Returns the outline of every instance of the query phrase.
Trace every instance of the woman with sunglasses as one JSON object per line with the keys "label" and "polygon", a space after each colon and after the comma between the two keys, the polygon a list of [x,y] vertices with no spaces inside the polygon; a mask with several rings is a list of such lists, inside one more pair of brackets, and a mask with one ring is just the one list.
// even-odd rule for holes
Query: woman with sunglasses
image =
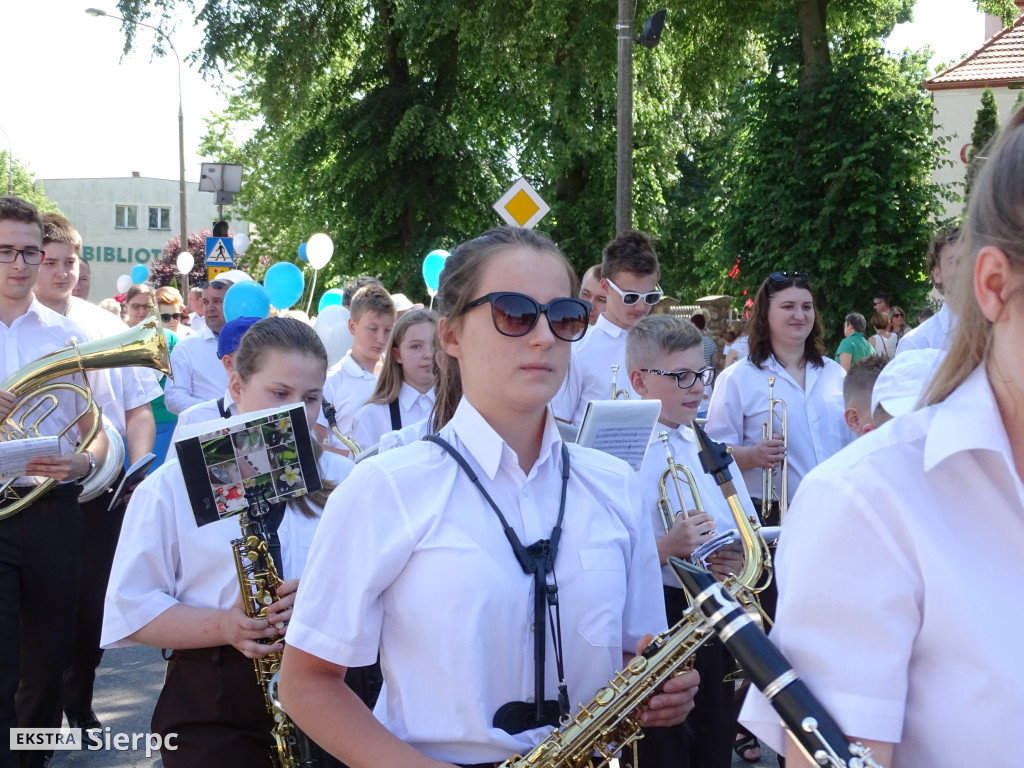
{"label": "woman with sunglasses", "polygon": [[181,295],[174,287],[164,286],[157,289],[155,298],[164,328],[175,333],[181,338],[191,335],[192,331],[183,320],[187,315]]}
{"label": "woman with sunglasses", "polygon": [[889,331],[897,340],[902,339],[909,329],[906,324],[905,313],[901,307],[897,306],[893,306],[890,311],[889,315],[890,319]]}
{"label": "woman with sunglasses", "polygon": [[[1013,587],[1024,580],[1024,408],[1024,364],[1019,350],[1024,331],[1024,111],[1018,111],[986,153],[989,157],[974,184],[955,270],[949,300],[958,321],[948,353],[924,395],[924,406],[883,425],[807,476],[794,502],[778,554],[780,597],[773,637],[846,734],[871,745],[877,762],[889,768],[1011,766],[1020,762],[1007,736],[1017,732],[1024,695],[1024,670],[1015,639],[1024,632],[1024,622]],[[744,718],[775,747],[785,738],[772,711],[756,696],[744,707]],[[814,765],[789,748],[789,768]]]}
{"label": "woman with sunglasses", "polygon": [[[608,455],[562,443],[548,404],[564,378],[571,347],[588,329],[588,306],[576,298],[575,274],[561,252],[545,237],[526,229],[500,228],[458,246],[447,259],[438,290],[440,344],[447,356],[435,406],[440,440],[403,446],[359,463],[330,500],[300,588],[281,675],[280,691],[285,708],[303,730],[350,767],[490,765],[529,750],[550,732],[566,704],[587,701],[635,651],[645,634],[665,627],[656,552],[650,527],[633,506],[639,494],[633,471]],[[685,672],[654,697],[641,717],[647,726],[679,723],[691,708],[697,675]],[[387,683],[373,717],[342,683],[346,667],[372,663],[378,652]],[[450,420],[442,418],[459,383],[463,394]]]}

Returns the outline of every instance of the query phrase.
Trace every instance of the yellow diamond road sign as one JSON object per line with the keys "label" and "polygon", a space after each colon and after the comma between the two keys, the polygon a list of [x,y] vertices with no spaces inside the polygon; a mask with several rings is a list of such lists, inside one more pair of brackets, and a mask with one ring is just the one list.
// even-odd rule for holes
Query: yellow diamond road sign
{"label": "yellow diamond road sign", "polygon": [[495,210],[509,226],[518,226],[531,229],[549,212],[550,208],[525,178],[521,176],[502,196],[493,206]]}

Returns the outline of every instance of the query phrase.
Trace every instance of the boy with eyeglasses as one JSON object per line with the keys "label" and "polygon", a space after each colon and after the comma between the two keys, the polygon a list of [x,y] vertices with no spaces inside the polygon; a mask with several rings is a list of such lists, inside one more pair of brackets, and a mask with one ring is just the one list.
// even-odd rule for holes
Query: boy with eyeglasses
{"label": "boy with eyeglasses", "polygon": [[[99,644],[104,593],[125,509],[124,503],[109,509],[113,490],[120,482],[119,475],[110,487],[94,499],[81,504],[86,522],[82,561],[82,577],[72,658],[65,673],[65,712],[72,727],[100,727],[92,708],[95,671],[103,656]],[[81,236],[69,220],[59,214],[47,213],[42,216],[44,231],[43,246],[45,253],[34,288],[35,298],[45,306],[79,324],[88,334],[82,341],[106,338],[127,331],[129,326],[109,313],[71,294],[77,282],[80,266]],[[162,395],[155,373],[145,368],[130,367],[107,370],[115,398],[103,413],[125,442],[129,464],[134,463],[153,449],[156,427],[151,403]]]}
{"label": "boy with eyeglasses", "polygon": [[[626,366],[626,338],[630,329],[660,301],[662,294],[659,284],[660,269],[652,238],[645,233],[631,230],[623,232],[605,246],[603,253],[600,284],[607,297],[606,308],[584,338],[573,346],[569,370],[562,388],[550,404],[556,417],[564,421],[579,424],[590,400],[610,400],[613,381],[617,389],[624,389],[630,398],[637,399],[638,395],[629,382]],[[613,375],[612,366],[619,366]]]}
{"label": "boy with eyeglasses", "polygon": [[[668,557],[687,559],[711,534],[737,528],[731,512],[715,481],[702,471],[692,421],[697,417],[705,386],[714,381],[714,369],[706,364],[701,331],[688,320],[671,315],[654,315],[640,319],[627,334],[626,349],[629,383],[643,399],[661,400],[661,414],[638,477],[642,494],[640,511],[647,514],[656,536],[669,626],[678,622],[687,606],[685,595],[667,562]],[[684,725],[649,730],[640,744],[639,765],[661,768],[730,768],[735,730],[733,707],[733,683],[723,680],[733,667],[733,661],[722,645],[713,640],[696,652],[695,665],[701,680],[692,711]],[[666,484],[671,513],[675,518],[668,530],[659,505],[661,479],[669,464],[660,434],[665,434],[675,464],[685,466],[692,474],[704,511],[697,511],[693,492],[683,482],[681,502],[669,477]],[[742,570],[742,553],[738,545],[727,545],[708,558],[709,569],[720,579]],[[740,502],[749,515],[756,514],[740,472],[733,471],[733,479]]]}
{"label": "boy with eyeglasses", "polygon": [[[70,453],[71,447],[93,424],[90,413],[69,430],[60,456],[29,460],[25,475],[15,478],[10,493],[23,497],[49,477],[58,481],[23,510],[0,521],[0,621],[16,639],[6,642],[5,661],[0,667],[0,733],[12,727],[60,728],[62,717],[62,676],[72,648],[83,539],[83,514],[77,498],[82,488],[78,481],[89,473],[107,449],[107,437],[101,429],[84,452]],[[86,339],[84,328],[35,300],[32,292],[45,254],[43,246],[43,223],[35,206],[16,197],[0,197],[0,375],[5,380],[45,354],[65,348],[71,340]],[[54,435],[71,423],[82,407],[82,400],[66,391],[56,391],[56,409],[39,423],[40,435]],[[0,766],[36,766],[43,766],[51,755],[44,751],[14,753],[5,749],[0,754]],[[106,370],[87,373],[95,404],[104,409],[114,400]],[[9,416],[15,403],[15,393],[0,390],[0,421]],[[84,384],[83,375],[76,374],[60,380]],[[2,509],[11,511],[12,499],[5,498]]]}

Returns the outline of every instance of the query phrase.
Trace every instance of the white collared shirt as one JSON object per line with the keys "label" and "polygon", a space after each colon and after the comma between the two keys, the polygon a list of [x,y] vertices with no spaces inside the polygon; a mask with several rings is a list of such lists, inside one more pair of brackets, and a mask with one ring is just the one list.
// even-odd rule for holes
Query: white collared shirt
{"label": "white collared shirt", "polygon": [[428,413],[428,416],[399,430],[388,431],[382,435],[378,444],[378,454],[389,450],[421,440],[425,436],[431,433],[431,419]]}
{"label": "white collared shirt", "polygon": [[628,331],[614,324],[602,313],[594,325],[589,328],[583,339],[573,344],[569,369],[562,387],[551,403],[552,410],[556,417],[580,425],[588,403],[592,400],[606,400],[611,399],[612,365],[619,365],[615,378],[616,388],[625,390],[631,399],[641,399],[629,382],[629,373],[626,363],[626,342]]}
{"label": "white collared shirt", "polygon": [[[840,450],[852,440],[852,434],[846,426],[842,388],[845,372],[837,362],[826,358],[821,369],[807,363],[805,370],[805,388],[801,388],[773,355],[759,369],[747,357],[719,373],[711,398],[706,428],[709,436],[718,441],[737,446],[750,446],[762,441],[762,426],[768,419],[768,377],[775,376],[774,397],[786,402],[788,416],[788,481],[791,500],[802,479],[811,469]],[[759,467],[742,472],[748,489],[755,489],[753,496],[761,496],[762,471]],[[774,430],[777,435],[782,433],[777,409]]]}
{"label": "white collared shirt", "polygon": [[[112,403],[104,409],[104,417],[112,423],[122,437],[126,437],[126,423],[125,412],[149,403],[163,395],[163,391],[158,382],[158,372],[145,367],[124,367],[107,369],[112,389],[115,395]],[[71,297],[64,315],[87,331],[91,341],[106,338],[128,331],[129,326],[113,314],[77,297]]]}
{"label": "white collared shirt", "polygon": [[206,326],[202,331],[179,341],[171,354],[173,381],[168,381],[164,391],[166,409],[172,413],[179,414],[192,405],[218,398],[227,386],[229,377],[217,355],[218,337]]}
{"label": "white collared shirt", "polygon": [[[666,533],[657,504],[660,495],[659,482],[668,465],[667,456],[659,436],[660,431],[669,432],[669,446],[675,463],[685,466],[692,474],[705,511],[713,517],[716,525],[716,534],[738,527],[729,506],[713,478],[703,471],[698,455],[699,449],[693,429],[685,424],[673,429],[658,423],[638,475],[641,486],[643,511],[648,513],[656,540]],[[748,515],[757,516],[741,474],[734,463],[729,466],[733,481],[740,502]],[[667,564],[662,569],[662,580],[665,585],[678,588],[681,583]],[[673,511],[678,511],[679,507],[672,481],[670,477],[667,482],[668,497],[673,506]],[[686,483],[681,483],[687,510],[694,509],[693,496]]]}
{"label": "white collared shirt", "polygon": [[193,334],[198,333],[206,329],[206,322],[204,317],[199,315],[196,313],[191,313],[189,316],[190,319],[189,326]]}
{"label": "white collared shirt", "polygon": [[[1017,757],[1006,752],[1006,734],[1016,732],[1024,702],[1024,671],[1016,641],[1024,631],[1024,620],[1013,590],[1024,578],[1024,487],[1015,467],[1010,443],[985,371],[980,367],[942,403],[901,416],[863,437],[840,455],[818,467],[804,480],[784,526],[776,561],[780,591],[773,638],[846,734],[897,744],[889,768],[953,768],[1014,765]],[[782,730],[762,696],[749,696],[741,720],[777,749]]]}
{"label": "white collared shirt", "polygon": [[[218,399],[205,401],[189,407],[178,416],[167,451],[166,461],[177,460],[177,455],[175,443],[180,436],[183,427],[223,417]],[[226,388],[222,396],[224,409],[231,416],[237,415],[237,408],[228,390]]]}
{"label": "white collared shirt", "polygon": [[[14,319],[10,326],[0,322],[0,359],[3,363],[2,376],[3,381],[45,355],[66,348],[72,340],[81,344],[92,340],[93,336],[79,324],[52,310],[33,298],[25,313]],[[83,406],[83,400],[66,390],[54,391],[58,402],[56,409],[43,420],[39,427],[40,435],[55,435],[74,419]],[[108,409],[114,400],[108,369],[89,371],[87,376],[94,400],[101,409]],[[69,440],[61,440],[62,453],[73,453],[73,443],[78,441],[78,429],[75,425],[68,433]],[[84,384],[81,375],[76,373],[54,379],[48,383],[69,382],[80,386]]]}
{"label": "white collared shirt", "polygon": [[933,317],[929,318],[922,324],[906,333],[898,342],[896,355],[908,350],[933,348],[948,351],[952,340],[952,336],[957,324],[957,318],[951,311],[947,301]]}
{"label": "white collared shirt", "polygon": [[[510,701],[527,701],[534,696],[532,575],[522,573],[498,519],[456,461],[433,443],[417,442],[360,462],[328,503],[299,590],[288,643],[338,665],[357,666],[373,663],[379,653],[387,685],[374,713],[394,735],[432,758],[464,764],[500,761],[529,749],[551,731],[545,727],[511,735],[490,725],[496,709]],[[633,506],[639,494],[634,473],[624,462],[597,451],[569,445],[571,467],[561,540],[555,563],[568,694],[573,705],[589,701],[622,665],[622,651],[633,653],[642,634],[665,629],[665,614],[651,527]],[[548,416],[538,462],[524,475],[512,450],[465,399],[441,434],[466,458],[524,545],[549,537],[558,515],[561,490],[561,442],[553,419]],[[545,698],[558,696],[551,628],[547,630]]]}
{"label": "white collared shirt", "polygon": [[[336,408],[337,425],[342,434],[351,437],[353,433],[353,420],[356,413],[372,395],[377,383],[377,377],[371,372],[365,371],[354,359],[349,350],[341,360],[329,369],[324,387],[324,399]],[[341,447],[331,431],[330,436],[330,444],[336,447]],[[370,447],[359,444],[363,448]]]}
{"label": "white collared shirt", "polygon": [[[204,608],[228,609],[238,600],[240,589],[230,542],[241,535],[237,519],[231,517],[199,527],[195,521],[179,463],[175,460],[163,464],[142,482],[131,497],[120,535],[106,594],[101,645],[110,648],[137,644],[128,637],[178,603]],[[289,503],[279,529],[284,579],[301,575],[319,518],[307,518],[295,503]],[[338,484],[346,477],[353,464],[344,458],[326,453],[320,459],[321,477]]]}
{"label": "white collared shirt", "polygon": [[[383,434],[392,430],[390,405],[381,403],[368,403],[357,410],[353,418],[353,428],[352,437],[363,450],[378,444]],[[434,404],[435,396],[433,388],[422,394],[407,383],[403,381],[398,398],[401,423],[399,428],[422,420],[429,416]]]}

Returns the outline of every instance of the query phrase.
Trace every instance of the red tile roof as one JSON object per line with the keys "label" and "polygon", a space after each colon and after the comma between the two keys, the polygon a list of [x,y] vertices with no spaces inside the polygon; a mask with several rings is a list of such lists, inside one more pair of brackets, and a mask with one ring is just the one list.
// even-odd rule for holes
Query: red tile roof
{"label": "red tile roof", "polygon": [[1024,16],[1020,16],[1012,27],[1005,28],[991,38],[981,47],[962,61],[924,82],[924,87],[929,90],[968,88],[1004,87],[1012,83],[1024,83]]}

